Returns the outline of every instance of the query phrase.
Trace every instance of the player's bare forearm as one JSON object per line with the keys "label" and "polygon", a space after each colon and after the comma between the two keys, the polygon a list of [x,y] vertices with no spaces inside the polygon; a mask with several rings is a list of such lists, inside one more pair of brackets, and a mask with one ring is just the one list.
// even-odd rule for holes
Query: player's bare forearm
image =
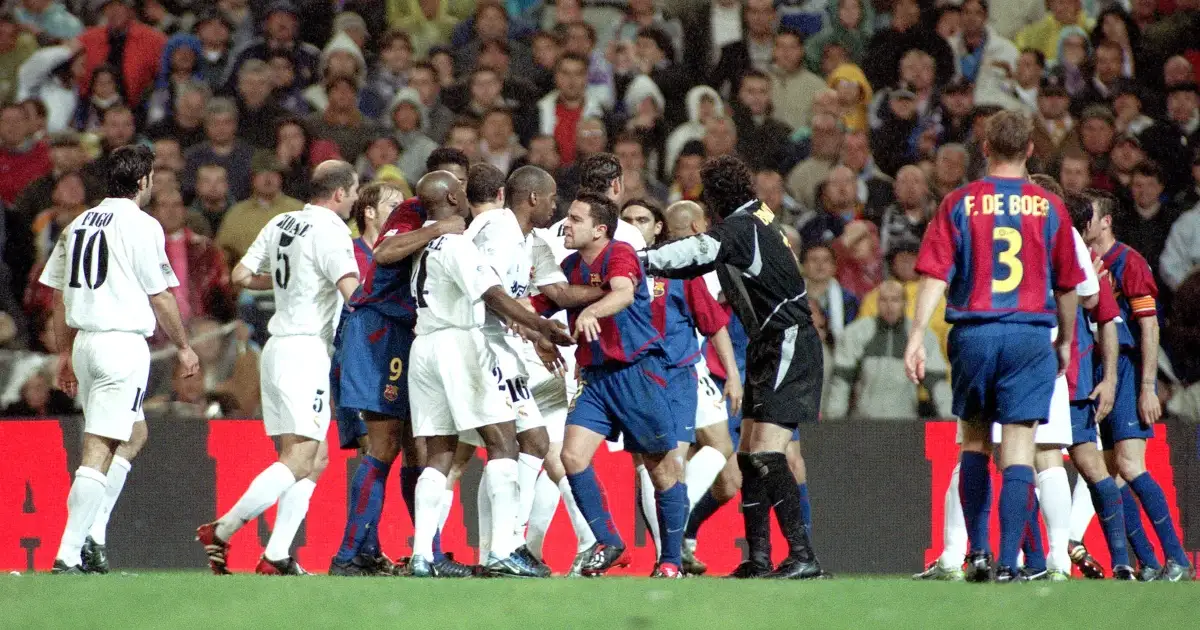
{"label": "player's bare forearm", "polygon": [[384,239],[373,252],[373,256],[376,263],[384,265],[394,264],[414,254],[434,239],[447,233],[446,227],[441,221],[403,234],[395,234]]}
{"label": "player's bare forearm", "polygon": [[947,286],[946,281],[928,276],[922,276],[919,282],[917,299],[912,330],[909,335],[917,335],[923,339],[924,332],[928,327],[935,309],[945,293]]}
{"label": "player's bare forearm", "polygon": [[[482,297],[486,307],[519,329],[534,333],[534,337],[544,337],[558,345],[570,345],[573,341],[569,334],[563,329],[554,323],[539,316],[508,295],[500,286],[496,285],[488,289]],[[529,341],[537,342],[536,338]]]}
{"label": "player's bare forearm", "polygon": [[1115,383],[1117,379],[1117,368],[1119,352],[1119,336],[1115,321],[1105,322],[1100,328],[1101,353],[1103,368],[1103,375],[1102,380]]}
{"label": "player's bare forearm", "polygon": [[1160,333],[1158,320],[1155,315],[1136,318],[1140,328],[1140,334],[1142,361],[1142,372],[1140,380],[1141,387],[1152,387],[1156,385],[1157,380],[1159,340]]}
{"label": "player's bare forearm", "polygon": [[612,281],[610,290],[599,300],[584,309],[597,319],[613,316],[629,307],[634,301],[635,288],[632,280],[625,278],[619,278]]}
{"label": "player's bare forearm", "polygon": [[726,327],[722,327],[719,331],[710,337],[711,342],[720,362],[726,373],[726,380],[730,380],[741,381],[740,374],[737,366],[735,354],[730,336]]}
{"label": "player's bare forearm", "polygon": [[339,292],[342,296],[347,302],[359,286],[359,280],[357,275],[346,275],[337,281],[336,285]]}
{"label": "player's bare forearm", "polygon": [[187,335],[182,322],[175,297],[170,291],[166,290],[149,297],[150,302],[158,322],[172,343],[181,350],[189,347]]}
{"label": "player's bare forearm", "polygon": [[1075,322],[1078,309],[1079,300],[1077,292],[1073,289],[1069,291],[1056,292],[1055,297],[1057,305],[1058,325],[1058,345],[1070,347],[1074,340]]}
{"label": "player's bare forearm", "polygon": [[272,280],[270,273],[258,274],[239,262],[235,267],[231,275],[231,283],[246,289],[255,290],[269,290],[273,287]]}
{"label": "player's bare forearm", "polygon": [[573,285],[563,282],[538,287],[539,291],[560,308],[578,308],[596,302],[605,295],[605,291],[598,287],[582,285]]}
{"label": "player's bare forearm", "polygon": [[54,294],[53,319],[53,331],[60,353],[70,355],[73,343],[77,330],[67,325],[65,315],[65,304],[63,300],[63,295],[61,291],[55,290]]}

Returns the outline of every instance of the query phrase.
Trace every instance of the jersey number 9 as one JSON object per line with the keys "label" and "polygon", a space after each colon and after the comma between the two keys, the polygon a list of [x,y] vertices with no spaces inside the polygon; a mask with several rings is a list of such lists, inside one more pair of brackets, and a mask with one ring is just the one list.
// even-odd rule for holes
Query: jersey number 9
{"label": "jersey number 9", "polygon": [[398,381],[403,372],[403,362],[398,356],[391,359],[389,366],[389,381]]}
{"label": "jersey number 9", "polygon": [[1023,245],[1022,235],[1019,230],[1009,227],[996,227],[993,232],[993,241],[1005,243],[1005,249],[997,252],[996,264],[1004,267],[1008,270],[1007,278],[1001,280],[996,278],[996,269],[993,270],[993,278],[992,289],[993,293],[1008,293],[1018,288],[1023,278],[1023,265],[1018,257]]}

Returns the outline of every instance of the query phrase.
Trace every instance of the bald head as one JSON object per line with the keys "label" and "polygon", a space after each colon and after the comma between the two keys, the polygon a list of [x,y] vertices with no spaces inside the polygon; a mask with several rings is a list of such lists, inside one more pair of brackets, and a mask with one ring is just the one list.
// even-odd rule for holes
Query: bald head
{"label": "bald head", "polygon": [[357,197],[358,179],[356,171],[352,165],[342,160],[328,160],[319,164],[313,171],[310,186],[310,202],[328,208],[343,217],[347,217]]}
{"label": "bald head", "polygon": [[466,207],[466,197],[463,181],[448,171],[435,171],[428,173],[419,180],[415,191],[430,220],[439,220],[451,217],[456,214],[463,215],[463,211]]}
{"label": "bald head", "polygon": [[698,204],[692,201],[679,201],[669,206],[665,212],[666,226],[669,238],[673,240],[695,235],[707,231],[707,220],[703,208]]}

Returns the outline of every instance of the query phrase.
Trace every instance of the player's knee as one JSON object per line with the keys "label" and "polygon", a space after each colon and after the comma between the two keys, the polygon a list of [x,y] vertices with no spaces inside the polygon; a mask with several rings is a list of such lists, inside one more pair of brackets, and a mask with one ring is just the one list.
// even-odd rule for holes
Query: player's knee
{"label": "player's knee", "polygon": [[579,450],[565,447],[562,452],[561,456],[562,464],[566,474],[576,474],[585,470],[590,464],[590,457]]}
{"label": "player's knee", "polygon": [[1101,455],[1093,448],[1092,450],[1072,449],[1071,453],[1072,457],[1072,462],[1079,473],[1088,483],[1093,485],[1105,478],[1110,476],[1106,466]]}
{"label": "player's knee", "polygon": [[727,459],[731,458],[734,451],[732,441],[729,436],[728,429],[725,424],[719,424],[712,427],[707,427],[697,430],[697,444],[704,446],[708,446],[718,451]]}
{"label": "player's knee", "polygon": [[549,437],[545,427],[539,427],[516,434],[520,452],[540,458],[545,459],[549,450]]}
{"label": "player's knee", "polygon": [[736,495],[740,488],[741,482],[741,475],[735,465],[731,471],[723,470],[711,487],[711,491],[713,496],[720,504],[730,500]]}
{"label": "player's knee", "polygon": [[138,455],[148,441],[148,427],[145,421],[134,422],[132,433],[128,441],[121,443],[118,447],[115,454],[131,462]]}
{"label": "player's knee", "polygon": [[1144,463],[1139,455],[1122,453],[1118,453],[1116,459],[1117,470],[1121,477],[1128,481],[1135,479],[1146,471]]}
{"label": "player's knee", "polygon": [[550,479],[556,483],[564,477],[566,473],[561,458],[561,453],[549,452],[543,462],[543,467]]}

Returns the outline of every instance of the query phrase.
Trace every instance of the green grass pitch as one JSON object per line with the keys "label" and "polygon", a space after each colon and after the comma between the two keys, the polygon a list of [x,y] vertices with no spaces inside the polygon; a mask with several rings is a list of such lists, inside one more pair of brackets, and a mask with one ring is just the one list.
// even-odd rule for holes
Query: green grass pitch
{"label": "green grass pitch", "polygon": [[0,576],[0,625],[7,628],[309,628],[372,626],[396,628],[619,628],[623,629],[794,628],[923,628],[1086,629],[1154,627],[1163,620],[1171,627],[1194,627],[1200,617],[1200,588],[1193,584],[1146,584],[1078,581],[1062,584],[981,585],[914,582],[899,578],[843,578],[818,582],[751,582],[701,578],[672,581],[630,578],[521,580],[421,580],[409,578],[293,578],[149,572],[75,577],[42,575]]}

